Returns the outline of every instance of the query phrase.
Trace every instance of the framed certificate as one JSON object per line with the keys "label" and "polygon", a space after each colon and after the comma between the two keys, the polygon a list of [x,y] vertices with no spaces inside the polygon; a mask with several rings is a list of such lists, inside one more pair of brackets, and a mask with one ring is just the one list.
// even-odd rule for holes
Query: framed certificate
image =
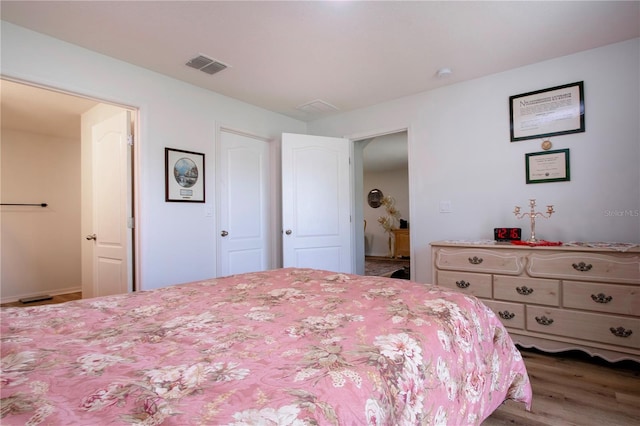
{"label": "framed certificate", "polygon": [[569,149],[563,149],[561,150],[548,151],[525,154],[526,184],[564,181],[570,181],[570,172]]}
{"label": "framed certificate", "polygon": [[510,132],[511,142],[582,132],[585,130],[584,86],[583,81],[513,96],[509,97],[510,119]]}

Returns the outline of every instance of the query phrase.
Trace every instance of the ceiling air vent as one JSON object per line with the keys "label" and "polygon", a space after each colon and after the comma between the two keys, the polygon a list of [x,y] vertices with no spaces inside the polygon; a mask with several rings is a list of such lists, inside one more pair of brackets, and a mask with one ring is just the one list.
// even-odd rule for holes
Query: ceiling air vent
{"label": "ceiling air vent", "polygon": [[185,64],[188,66],[194,68],[211,75],[223,70],[229,66],[216,60],[210,58],[203,55],[198,56],[193,58]]}
{"label": "ceiling air vent", "polygon": [[319,99],[314,100],[298,106],[296,109],[300,110],[307,113],[326,113],[340,110],[337,107]]}

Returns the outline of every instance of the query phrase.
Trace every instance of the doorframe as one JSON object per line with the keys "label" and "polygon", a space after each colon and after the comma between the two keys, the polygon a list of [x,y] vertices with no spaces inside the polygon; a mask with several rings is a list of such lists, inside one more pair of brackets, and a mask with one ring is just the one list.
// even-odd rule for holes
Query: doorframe
{"label": "doorframe", "polygon": [[[351,167],[351,188],[352,192],[351,203],[351,210],[354,217],[352,221],[352,233],[351,237],[353,240],[352,248],[353,270],[356,271],[356,263],[360,254],[356,252],[358,246],[355,242],[364,240],[364,228],[356,225],[363,223],[363,197],[355,191],[358,180],[356,175],[355,144],[360,141],[392,134],[406,132],[407,134],[407,152],[408,182],[409,206],[409,218],[414,217],[414,196],[411,183],[412,182],[411,139],[413,132],[410,125],[400,125],[356,133],[343,137],[349,139],[350,143],[350,155],[354,160]],[[412,229],[409,227],[410,241],[410,279],[414,280],[416,272],[414,266],[414,241]],[[362,176],[360,176],[360,181],[362,181]],[[362,255],[364,259],[364,251]]]}
{"label": "doorframe", "polygon": [[[47,85],[24,79],[12,77],[5,75],[0,75],[0,79],[12,82],[75,97],[87,99],[97,103],[106,104],[125,109],[130,111],[133,123],[132,135],[133,139],[131,169],[131,185],[130,192],[132,208],[133,226],[131,237],[132,241],[128,248],[128,255],[131,260],[130,264],[132,281],[132,292],[138,291],[141,283],[140,256],[141,251],[140,226],[139,216],[140,210],[140,201],[139,197],[140,191],[140,178],[139,174],[141,161],[141,146],[140,127],[141,107],[103,99],[97,97],[76,92],[54,86]],[[83,238],[81,230],[78,237]]]}

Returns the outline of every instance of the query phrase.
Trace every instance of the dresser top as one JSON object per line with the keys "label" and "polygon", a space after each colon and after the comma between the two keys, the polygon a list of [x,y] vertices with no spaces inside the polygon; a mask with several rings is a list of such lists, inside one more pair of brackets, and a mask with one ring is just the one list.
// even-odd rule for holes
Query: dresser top
{"label": "dresser top", "polygon": [[634,253],[640,253],[640,244],[632,243],[600,242],[571,242],[560,245],[539,245],[533,246],[525,244],[515,244],[508,242],[503,243],[492,240],[443,240],[429,243],[432,247],[482,248],[520,250],[561,251],[609,252]]}

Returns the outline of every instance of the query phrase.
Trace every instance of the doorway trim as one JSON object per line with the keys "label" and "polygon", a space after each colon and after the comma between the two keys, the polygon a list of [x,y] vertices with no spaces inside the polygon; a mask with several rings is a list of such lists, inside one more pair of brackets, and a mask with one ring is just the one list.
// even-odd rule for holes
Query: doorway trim
{"label": "doorway trim", "polygon": [[[414,195],[412,191],[411,179],[412,175],[411,146],[412,130],[410,125],[403,126],[392,126],[374,130],[361,132],[345,136],[350,142],[350,156],[354,159],[356,150],[355,146],[357,142],[387,135],[398,133],[406,132],[407,136],[407,151],[409,210],[409,218],[414,217]],[[355,226],[363,221],[362,197],[355,192],[357,180],[356,168],[353,163],[351,169],[352,193],[353,191],[351,210],[354,214],[354,218],[352,222],[352,237],[353,241],[362,241],[364,238],[364,231],[363,227]],[[414,266],[414,247],[411,227],[410,230],[410,279],[414,279],[416,272]],[[352,247],[354,263],[358,261],[357,245],[353,243]],[[360,176],[360,181],[362,180],[362,176]],[[354,264],[354,271],[356,265]]]}
{"label": "doorway trim", "polygon": [[[138,291],[141,283],[140,256],[141,251],[140,228],[139,213],[140,215],[140,177],[141,151],[140,122],[141,112],[140,107],[126,104],[80,93],[64,89],[59,87],[47,85],[24,79],[0,74],[0,79],[7,81],[54,92],[69,96],[87,99],[102,104],[106,104],[125,109],[131,112],[133,124],[132,135],[133,139],[132,144],[131,179],[131,194],[132,214],[133,220],[132,227],[132,243],[129,249],[131,276],[133,281],[132,286],[132,292]],[[77,236],[82,237],[82,232]]]}

